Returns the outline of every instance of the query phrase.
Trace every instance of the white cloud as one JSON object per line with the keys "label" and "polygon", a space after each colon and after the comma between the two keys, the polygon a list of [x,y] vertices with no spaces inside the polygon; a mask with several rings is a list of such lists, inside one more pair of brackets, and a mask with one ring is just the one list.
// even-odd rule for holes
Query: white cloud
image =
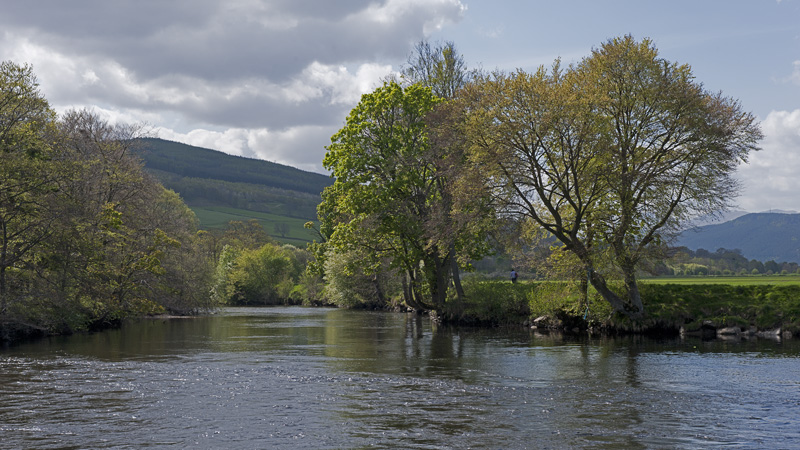
{"label": "white cloud", "polygon": [[383,25],[395,23],[405,17],[422,15],[426,17],[423,26],[424,33],[429,34],[442,28],[443,25],[450,21],[453,16],[458,17],[462,16],[467,9],[459,0],[389,0],[383,3],[373,3],[366,9],[358,15],[361,20],[373,21]]}
{"label": "white cloud", "polygon": [[232,0],[224,2],[209,0],[176,0],[169,2],[115,1],[113,5],[85,0],[73,0],[68,5],[54,1],[47,9],[30,2],[14,2],[0,14],[0,59],[32,64],[44,95],[58,112],[88,107],[110,122],[145,122],[158,128],[160,137],[238,155],[261,158],[320,172],[325,146],[363,94],[372,90],[403,61],[414,43],[446,24],[461,21],[467,7],[457,0],[353,0],[330,2],[303,2],[288,0]]}
{"label": "white cloud", "polygon": [[771,209],[800,210],[800,140],[800,109],[792,111],[773,111],[762,122],[762,127],[765,137],[762,143],[762,150],[751,154],[749,164],[741,166],[737,177],[743,182],[743,191],[738,203],[742,209],[753,212],[757,212]]}
{"label": "white cloud", "polygon": [[290,88],[287,88],[287,92],[300,93],[298,92],[312,93],[318,97],[328,92],[329,104],[336,104],[353,105],[357,103],[362,95],[375,89],[381,79],[392,73],[392,65],[368,64],[361,64],[355,73],[350,73],[346,67],[326,65],[315,62],[304,70],[301,77],[293,82]]}
{"label": "white cloud", "polygon": [[336,129],[331,127],[315,126],[300,126],[278,131],[272,131],[265,128],[253,129],[234,128],[223,131],[196,129],[186,133],[180,133],[168,128],[160,127],[155,129],[157,136],[164,139],[180,142],[195,146],[217,150],[228,154],[266,160],[295,167],[304,170],[321,173],[327,173],[322,167],[322,160],[326,151],[324,147]]}

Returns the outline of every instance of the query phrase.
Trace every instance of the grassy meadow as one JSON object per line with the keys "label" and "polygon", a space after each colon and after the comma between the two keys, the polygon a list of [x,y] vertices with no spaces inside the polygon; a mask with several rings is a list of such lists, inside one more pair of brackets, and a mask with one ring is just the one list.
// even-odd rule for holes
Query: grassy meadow
{"label": "grassy meadow", "polygon": [[667,284],[690,285],[723,285],[740,286],[763,285],[800,285],[800,275],[792,274],[794,275],[777,275],[733,276],[679,277],[648,278],[641,280],[641,284],[652,284],[663,285]]}
{"label": "grassy meadow", "polygon": [[[252,219],[257,220],[268,234],[279,242],[292,244],[301,247],[314,240],[315,236],[313,231],[304,228],[306,219],[294,218],[267,213],[227,207],[202,207],[194,206],[190,208],[196,213],[202,229],[223,228],[231,221],[240,221],[245,222]],[[279,231],[282,226],[277,224],[285,225],[285,230]]]}

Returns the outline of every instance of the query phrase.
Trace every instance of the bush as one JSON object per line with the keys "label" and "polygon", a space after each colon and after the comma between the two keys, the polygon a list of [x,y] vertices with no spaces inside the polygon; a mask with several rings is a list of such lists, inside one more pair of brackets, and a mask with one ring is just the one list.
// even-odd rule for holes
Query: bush
{"label": "bush", "polygon": [[715,327],[738,326],[743,328],[754,326],[760,329],[781,328],[792,330],[800,327],[800,286],[794,285],[733,285],[727,284],[687,285],[669,284],[663,285],[642,283],[640,287],[649,323],[678,328],[685,325],[690,330],[692,324],[697,325],[709,320]]}
{"label": "bush", "polygon": [[462,303],[455,298],[449,298],[445,306],[444,314],[447,319],[475,323],[523,323],[530,315],[530,310],[528,304],[528,293],[537,288],[537,283],[511,283],[507,281],[481,281],[470,278],[463,283],[466,298]]}
{"label": "bush", "polygon": [[365,308],[370,309],[383,308],[388,305],[387,295],[391,295],[394,290],[392,280],[392,273],[385,267],[371,268],[371,273],[363,265],[364,259],[356,252],[331,252],[326,255],[324,266],[325,295],[329,301],[340,307],[349,308]]}
{"label": "bush", "polygon": [[222,253],[215,273],[212,294],[217,301],[238,305],[254,304],[269,305],[291,303],[292,298],[291,294],[298,276],[298,267],[293,253],[287,249],[273,244],[266,244],[256,249],[238,249],[231,247],[226,247]]}

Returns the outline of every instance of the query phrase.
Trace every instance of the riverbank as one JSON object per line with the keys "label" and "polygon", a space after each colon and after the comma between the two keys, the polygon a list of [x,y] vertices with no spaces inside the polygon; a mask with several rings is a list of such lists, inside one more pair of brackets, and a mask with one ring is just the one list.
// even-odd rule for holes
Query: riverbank
{"label": "riverbank", "polygon": [[636,321],[614,314],[609,306],[597,293],[590,289],[588,305],[581,301],[577,283],[557,282],[543,282],[513,283],[496,281],[475,281],[466,284],[468,300],[462,303],[451,301],[444,315],[445,320],[477,324],[524,324],[531,327],[616,334],[626,333],[746,336],[800,336],[800,284],[749,284],[744,280],[734,284],[689,284],[654,282],[641,282],[640,289],[647,317]]}
{"label": "riverbank", "polygon": [[[588,305],[581,301],[577,283],[562,282],[519,282],[470,280],[466,282],[467,300],[461,303],[451,298],[442,314],[435,319],[455,324],[491,327],[501,325],[527,326],[541,329],[608,334],[684,335],[710,337],[800,337],[800,283],[762,284],[764,280],[743,278],[724,284],[715,279],[705,284],[692,279],[688,284],[680,280],[649,280],[641,283],[640,288],[646,311],[645,319],[635,321],[613,314],[609,305],[590,289]],[[5,345],[56,334],[71,334],[18,323],[0,324],[0,344]],[[86,331],[97,331],[118,326],[120,321],[90,328]],[[193,316],[145,315],[157,319],[197,317]]]}

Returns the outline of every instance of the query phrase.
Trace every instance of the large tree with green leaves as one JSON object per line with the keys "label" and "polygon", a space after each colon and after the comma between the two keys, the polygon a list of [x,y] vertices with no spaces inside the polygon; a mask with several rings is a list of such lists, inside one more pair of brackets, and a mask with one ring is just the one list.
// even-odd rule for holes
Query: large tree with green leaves
{"label": "large tree with green leaves", "polygon": [[[592,285],[617,311],[635,319],[643,316],[644,308],[637,285],[636,272],[673,237],[687,219],[725,209],[739,188],[733,176],[735,169],[756,147],[761,134],[754,116],[743,111],[737,101],[708,91],[694,79],[690,67],[661,59],[651,41],[626,37],[611,39],[579,63],[563,69],[557,61],[549,71],[543,67],[534,73],[495,74],[476,83],[469,91],[470,122],[468,128],[476,160],[486,164],[486,179],[501,196],[506,213],[531,221],[562,241],[565,250],[573,252],[583,264]],[[624,281],[626,294],[621,295],[608,288],[606,277],[619,275]],[[618,273],[602,273],[598,270],[607,254]]]}
{"label": "large tree with green leaves", "polygon": [[429,241],[436,241],[437,247],[449,249],[448,256],[453,283],[458,300],[463,300],[465,296],[460,280],[461,267],[469,263],[469,259],[479,259],[488,252],[486,236],[489,229],[494,227],[488,196],[479,188],[481,182],[473,177],[474,171],[468,170],[467,147],[466,140],[460,128],[464,119],[463,109],[459,106],[458,94],[478,75],[477,71],[468,69],[463,57],[452,41],[432,43],[420,40],[415,46],[402,73],[402,80],[406,86],[416,84],[429,87],[438,98],[443,99],[426,117],[429,141],[425,156],[426,161],[435,168],[437,188],[440,196],[436,217],[426,222],[426,236]]}
{"label": "large tree with green leaves", "polygon": [[432,94],[430,89],[415,84],[405,89],[393,81],[362,97],[362,101],[349,114],[345,127],[334,135],[323,163],[336,179],[335,184],[323,191],[323,202],[320,207],[323,234],[328,236],[327,248],[346,251],[352,248],[367,248],[372,259],[363,261],[366,266],[377,266],[382,258],[389,257],[406,275],[406,303],[413,307],[430,310],[433,306],[421,296],[420,283],[428,275],[431,282],[427,284],[435,303],[443,303],[443,293],[446,289],[440,248],[428,248],[423,236],[424,220],[431,216],[431,209],[437,195],[433,169],[423,158],[428,146],[425,117],[440,100]]}
{"label": "large tree with green leaves", "polygon": [[12,300],[10,287],[9,272],[25,265],[37,247],[51,235],[55,216],[50,212],[61,175],[53,169],[52,154],[53,126],[55,115],[44,96],[40,93],[37,80],[30,66],[5,61],[0,64],[0,319],[4,316]]}
{"label": "large tree with green leaves", "polygon": [[[432,150],[432,140],[448,141],[443,137],[432,138],[432,114],[443,100],[433,94],[430,88],[417,84],[404,87],[395,82],[389,82],[364,97],[351,112],[344,128],[334,135],[323,164],[336,178],[335,184],[324,191],[320,211],[322,235],[327,237],[326,247],[328,251],[349,252],[355,248],[370,257],[363,261],[364,266],[377,268],[387,258],[404,273],[404,299],[409,306],[423,310],[442,310],[454,271],[453,264],[459,254],[471,254],[481,245],[476,233],[467,233],[454,214],[447,180],[451,173],[447,154]],[[446,150],[447,145],[436,145],[435,149]]]}

